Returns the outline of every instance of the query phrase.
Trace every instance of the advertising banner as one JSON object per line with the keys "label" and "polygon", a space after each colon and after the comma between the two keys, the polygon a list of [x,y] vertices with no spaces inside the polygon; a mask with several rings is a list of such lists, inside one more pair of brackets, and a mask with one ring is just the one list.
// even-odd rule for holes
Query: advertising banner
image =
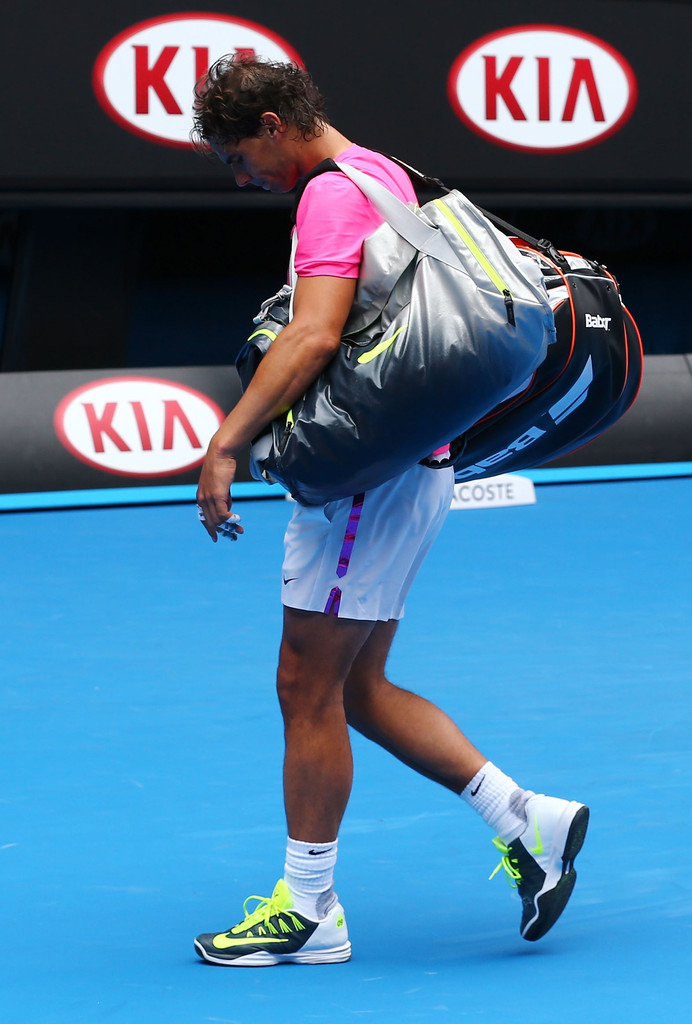
{"label": "advertising banner", "polygon": [[78,0],[57,5],[31,0],[4,14],[0,45],[0,103],[5,131],[0,158],[0,192],[8,196],[40,190],[176,190],[193,196],[201,191],[236,191],[225,169],[192,153],[189,138],[193,86],[214,59],[229,53],[305,63],[326,96],[331,120],[352,140],[399,156],[421,169],[468,190],[537,191],[686,192],[692,184],[692,143],[685,127],[692,80],[688,51],[692,30],[692,4],[617,0],[584,0],[580,3],[500,0],[461,4],[456,0],[431,0],[424,8],[408,0],[337,0],[319,14],[311,0],[239,0],[218,3],[203,11],[165,0],[126,0],[100,7]]}
{"label": "advertising banner", "polygon": [[[241,394],[240,383],[234,367],[159,368],[134,372],[112,371],[73,371],[0,374],[0,493],[13,493],[196,483],[209,440]],[[239,466],[238,480],[250,480],[246,457]]]}
{"label": "advertising banner", "polygon": [[[240,382],[234,366],[142,369],[135,372],[111,371],[67,371],[0,374],[0,495],[132,489],[148,488],[144,500],[156,501],[156,488],[165,489],[173,485],[196,485],[210,437],[241,395]],[[680,463],[688,474],[692,465],[692,356],[647,357],[641,392],[636,402],[621,420],[594,441],[550,465],[554,467],[603,466],[648,463]],[[474,480],[457,492],[459,507],[488,507],[527,501],[521,482],[509,477],[474,490]],[[252,495],[283,496],[283,488],[252,482]],[[236,482],[251,485],[247,453],[239,461]]]}

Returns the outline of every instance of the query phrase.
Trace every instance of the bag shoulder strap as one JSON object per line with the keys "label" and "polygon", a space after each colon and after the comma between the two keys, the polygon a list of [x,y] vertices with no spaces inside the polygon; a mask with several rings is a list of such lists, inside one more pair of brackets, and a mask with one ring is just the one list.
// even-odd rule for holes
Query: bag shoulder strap
{"label": "bag shoulder strap", "polygon": [[440,260],[456,269],[464,269],[461,262],[445,236],[439,229],[428,223],[378,181],[367,174],[349,165],[337,164],[338,169],[352,180],[396,232],[417,250]]}
{"label": "bag shoulder strap", "polygon": [[442,232],[425,221],[384,186],[369,175],[347,164],[342,164],[330,159],[324,161],[311,170],[301,183],[297,201],[299,202],[305,188],[310,180],[323,173],[333,171],[343,174],[354,183],[396,232],[417,250],[435,258],[458,270],[463,270],[463,265]]}
{"label": "bag shoulder strap", "polygon": [[340,171],[334,160],[328,158],[318,164],[307,173],[300,181],[297,186],[294,196],[294,201],[291,214],[292,223],[295,225],[298,206],[305,190],[309,182],[316,177],[326,172],[333,171]]}
{"label": "bag shoulder strap", "polygon": [[[420,251],[437,258],[456,269],[460,269],[461,264],[453,250],[442,233],[416,215],[409,207],[373,178],[356,168],[327,159],[314,167],[302,180],[299,186],[294,207],[294,220],[298,204],[309,181],[325,172],[341,172],[351,179],[361,190],[398,234]],[[496,227],[509,235],[514,235],[564,268],[569,266],[567,260],[549,239],[537,239],[479,206],[474,204],[479,211]],[[452,191],[440,179],[424,174],[398,158],[383,153],[383,155],[427,187],[448,194]]]}
{"label": "bag shoulder strap", "polygon": [[[495,226],[507,234],[515,236],[550,258],[563,268],[569,266],[568,261],[549,239],[538,239],[518,228],[494,214],[482,208],[478,204],[474,204],[479,211]],[[416,178],[424,185],[435,190],[440,189],[449,195],[451,191],[440,179],[424,174],[398,158],[388,154],[382,154],[402,168],[412,177]]]}

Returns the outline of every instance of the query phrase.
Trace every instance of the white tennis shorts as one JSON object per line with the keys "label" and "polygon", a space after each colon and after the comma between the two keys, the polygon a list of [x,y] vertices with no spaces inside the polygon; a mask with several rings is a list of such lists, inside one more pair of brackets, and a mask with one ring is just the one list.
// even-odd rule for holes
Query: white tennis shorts
{"label": "white tennis shorts", "polygon": [[284,539],[285,554],[282,570],[282,601],[285,606],[346,618],[371,621],[397,619],[403,617],[405,599],[419,569],[449,512],[453,491],[454,477],[453,468],[433,469],[417,465],[398,477],[363,494],[317,506],[296,505]]}

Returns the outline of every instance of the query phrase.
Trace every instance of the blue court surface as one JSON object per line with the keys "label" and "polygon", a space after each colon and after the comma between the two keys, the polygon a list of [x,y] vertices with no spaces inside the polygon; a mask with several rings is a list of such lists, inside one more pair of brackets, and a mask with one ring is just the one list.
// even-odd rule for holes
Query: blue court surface
{"label": "blue court surface", "polygon": [[189,505],[8,513],[0,516],[2,564],[0,861],[1,899],[0,1018],[4,1024],[54,1024],[107,1021],[128,1024],[488,1021],[627,1024],[688,1019],[692,1002],[692,876],[690,872],[692,595],[692,478],[540,487],[536,506],[452,513],[415,586],[391,657],[390,677],[440,703],[490,758],[527,787],[589,803],[591,829],[577,863],[579,882],[565,915],[542,941],[530,945],[519,937],[520,902],[501,876],[487,880],[498,859],[488,828],[459,800],[355,736],[356,781],[341,835],[337,887],[347,913],[355,955],[345,966],[220,969],[198,962],[191,945],[195,934],[237,924],[247,894],[268,895],[283,867],[285,833],[281,799],[282,729],[272,688],[280,626],[279,583],[282,531],[291,508],[280,499],[237,503],[248,532],[237,544],[210,544]]}

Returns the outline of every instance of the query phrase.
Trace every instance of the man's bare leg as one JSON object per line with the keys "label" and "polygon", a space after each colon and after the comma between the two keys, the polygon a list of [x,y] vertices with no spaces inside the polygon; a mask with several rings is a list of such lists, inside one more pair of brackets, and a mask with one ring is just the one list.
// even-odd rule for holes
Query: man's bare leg
{"label": "man's bare leg", "polygon": [[353,768],[347,722],[415,770],[459,794],[487,760],[443,711],[422,697],[391,684],[383,674],[397,625],[395,621],[376,623],[330,617],[322,614],[286,608],[278,674],[278,690],[285,727],[284,795],[289,836],[309,843],[334,841],[351,791]]}
{"label": "man's bare leg", "polygon": [[393,621],[376,623],[354,660],[344,687],[344,702],[348,723],[368,738],[379,744],[416,771],[459,794],[487,761],[443,711],[425,699],[390,683],[385,676],[385,666],[398,623]]}
{"label": "man's bare leg", "polygon": [[332,842],[336,838],[351,790],[353,767],[343,696],[343,687],[354,661],[376,624],[372,622],[336,618],[319,613],[302,611],[286,607],[277,681],[277,687],[285,728],[284,793],[288,832],[293,839],[311,843]]}
{"label": "man's bare leg", "polygon": [[348,722],[416,770],[458,793],[487,760],[473,747],[447,715],[426,700],[390,684],[384,676],[384,668],[397,624],[340,619],[317,613],[285,608],[277,684],[285,730],[284,790],[288,834],[284,880],[289,887],[294,907],[312,919],[321,919],[337,899],[332,890],[339,828],[350,795],[353,771]]}

